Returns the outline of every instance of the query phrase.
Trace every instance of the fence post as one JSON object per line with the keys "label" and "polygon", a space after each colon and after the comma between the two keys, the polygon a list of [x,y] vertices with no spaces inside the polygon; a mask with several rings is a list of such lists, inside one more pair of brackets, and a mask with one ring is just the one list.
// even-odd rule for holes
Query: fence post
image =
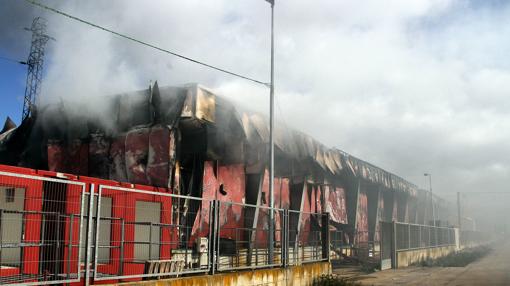
{"label": "fence post", "polygon": [[391,254],[392,268],[396,268],[398,267],[397,256],[397,246],[396,241],[397,237],[396,232],[396,222],[394,221],[392,221],[392,231]]}
{"label": "fence post", "polygon": [[[57,237],[55,242],[54,264],[55,262],[55,276],[58,277],[60,273],[60,263],[61,261],[59,260],[60,248],[61,246],[60,239],[61,238]],[[57,223],[56,229],[56,233],[59,234],[60,234],[60,219],[61,215],[58,213],[55,214],[56,218],[56,225]]]}
{"label": "fence post", "polygon": [[274,217],[275,219],[274,212],[274,208],[269,207],[268,212],[268,224],[269,228],[268,229],[268,233],[267,238],[268,236],[267,247],[268,251],[267,252],[267,264],[269,265],[273,265],[274,261],[274,246],[275,236],[274,238],[275,232],[275,228]]}
{"label": "fence post", "polygon": [[208,255],[209,265],[209,270],[210,274],[214,274],[216,269],[216,257],[217,227],[216,229],[217,221],[217,204],[216,200],[212,200],[211,202],[210,200],[209,221],[210,219],[209,224],[210,231]]}
{"label": "fence post", "polygon": [[427,227],[428,231],[429,229],[429,242],[427,246],[427,247],[431,247],[432,245],[432,235],[430,235],[430,228],[432,227],[428,226]]}
{"label": "fence post", "polygon": [[214,201],[210,201],[209,204],[209,230],[208,251],[208,264],[209,274],[213,274],[212,266],[213,262],[213,257],[214,241],[213,236],[214,238]]}
{"label": "fence post", "polygon": [[286,230],[287,228],[287,214],[286,209],[282,209],[282,223],[280,233],[281,231],[281,243],[280,241],[282,255],[281,260],[282,258],[282,267],[287,267],[287,249],[288,234]]}
{"label": "fence post", "polygon": [[423,244],[422,237],[422,225],[420,225],[419,228],[419,232],[418,247],[421,248],[422,246],[422,242]]}
{"label": "fence post", "polygon": [[98,189],[96,210],[95,211],[95,217],[96,221],[95,228],[94,251],[94,259],[92,265],[93,266],[94,280],[97,276],[97,265],[98,257],[100,249],[99,241],[100,235],[100,227],[101,210],[102,186],[99,186]]}
{"label": "fence post", "polygon": [[73,235],[73,228],[74,218],[74,214],[71,214],[70,217],[70,223],[69,238],[68,245],[67,270],[66,268],[67,279],[69,279],[71,272],[71,267],[72,253]]}
{"label": "fence post", "polygon": [[408,249],[411,249],[411,225],[409,224],[407,224],[408,232]]}
{"label": "fence post", "polygon": [[322,227],[322,232],[321,236],[322,240],[322,257],[323,259],[328,261],[330,260],[329,249],[330,244],[329,241],[330,241],[329,236],[329,212],[328,214],[327,212],[322,214],[322,223],[321,221]]}
{"label": "fence post", "polygon": [[[148,244],[149,248],[148,250],[149,256],[149,260],[152,260],[152,235],[153,223],[151,222],[149,222],[149,246]],[[189,238],[189,236],[185,236],[188,238]]]}
{"label": "fence post", "polygon": [[285,246],[286,250],[286,266],[288,266],[292,263],[289,262],[291,261],[290,256],[290,211],[287,209],[285,209],[286,217],[286,226],[284,232],[285,230],[286,236]]}
{"label": "fence post", "polygon": [[435,246],[438,246],[439,243],[438,238],[438,229],[435,225],[434,227],[434,231],[435,241]]}
{"label": "fence post", "polygon": [[119,266],[119,275],[121,275],[123,274],[124,256],[124,252],[125,244],[124,246],[125,240],[125,222],[123,217],[121,220],[121,239],[120,243]]}
{"label": "fence post", "polygon": [[221,242],[220,235],[221,231],[220,218],[220,210],[222,206],[221,201],[217,200],[216,199],[215,216],[215,230],[216,238],[215,236],[216,241],[215,258],[215,271],[219,270],[220,262],[221,248],[220,244]]}
{"label": "fence post", "polygon": [[[46,218],[46,214],[42,213],[41,216],[41,226],[40,231],[41,229],[40,241],[40,245],[44,247],[46,242],[45,241],[45,234]],[[45,250],[41,249],[39,254],[38,269],[38,273],[42,273],[43,272],[42,253]],[[81,245],[79,245],[79,252],[81,252]],[[79,241],[80,244],[81,240],[81,238]],[[1,258],[0,260],[0,265],[1,263]],[[0,241],[1,243],[1,239],[0,237]],[[81,229],[80,232],[81,234]],[[80,273],[82,272],[77,272]]]}
{"label": "fence post", "polygon": [[290,264],[290,212],[287,208],[286,211],[286,227],[285,231],[287,235],[287,239],[285,243],[286,247],[286,262],[288,267]]}
{"label": "fence post", "polygon": [[92,246],[91,245],[92,240],[93,220],[94,198],[95,188],[95,184],[91,184],[89,192],[89,202],[88,219],[87,223],[86,250],[86,254],[85,277],[85,286],[91,285],[90,284],[90,268],[92,249],[91,251]]}
{"label": "fence post", "polygon": [[[26,233],[27,229],[26,228],[26,224],[27,218],[25,213],[23,213],[21,214],[22,218],[21,221],[22,227],[22,237],[20,241],[21,242],[25,241],[24,240],[24,236],[23,234]],[[20,271],[21,273],[25,273],[25,261],[23,247],[21,247],[20,250]],[[1,266],[1,261],[0,263],[0,268]],[[0,250],[0,254],[1,256],[1,252]],[[1,224],[1,220],[0,222]]]}

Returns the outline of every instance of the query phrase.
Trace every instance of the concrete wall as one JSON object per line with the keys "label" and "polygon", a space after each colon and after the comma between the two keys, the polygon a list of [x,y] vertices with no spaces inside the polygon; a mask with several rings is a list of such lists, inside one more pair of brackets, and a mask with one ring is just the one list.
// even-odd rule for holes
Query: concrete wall
{"label": "concrete wall", "polygon": [[204,275],[178,278],[126,283],[120,283],[114,285],[132,286],[130,285],[159,286],[230,286],[267,285],[272,285],[279,286],[294,285],[299,286],[312,285],[313,279],[321,275],[331,273],[331,266],[329,262],[318,262],[285,268],[262,269],[258,270],[233,272],[210,275]]}
{"label": "concrete wall", "polygon": [[449,246],[428,248],[412,250],[402,251],[397,251],[397,260],[396,264],[397,268],[406,267],[412,264],[417,263],[423,260],[430,259],[436,259],[440,257],[445,256],[457,250],[457,246],[453,245],[454,246]]}

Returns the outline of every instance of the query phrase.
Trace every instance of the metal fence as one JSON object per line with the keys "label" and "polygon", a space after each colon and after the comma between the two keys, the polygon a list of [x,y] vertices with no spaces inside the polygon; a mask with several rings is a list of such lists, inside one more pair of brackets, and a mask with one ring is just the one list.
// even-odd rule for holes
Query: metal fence
{"label": "metal fence", "polygon": [[362,262],[375,263],[379,263],[380,259],[380,238],[379,231],[358,231],[354,233],[353,255],[355,258]]}
{"label": "metal fence", "polygon": [[402,223],[395,223],[396,231],[395,229],[396,239],[396,251],[406,250],[410,250],[424,248],[447,246],[454,245],[456,244],[455,229],[446,227],[436,227],[432,226]]}
{"label": "metal fence", "polygon": [[[286,216],[284,209],[272,209],[268,207],[235,203],[231,202],[218,201],[216,214],[215,214],[217,225],[216,245],[218,250],[215,262],[218,271],[266,267],[278,267],[284,265],[284,253],[283,249],[284,245],[284,228]],[[271,212],[274,213],[272,217],[275,223],[275,232],[273,242],[274,242],[271,254],[269,221],[271,220]]]}
{"label": "metal fence", "polygon": [[210,215],[212,202],[201,198],[182,196],[168,193],[128,188],[101,185],[99,189],[95,216],[95,238],[92,246],[94,259],[94,280],[103,280],[175,276],[190,273],[204,273],[210,271],[210,263],[208,257],[209,241],[211,241]]}
{"label": "metal fence", "polygon": [[81,265],[83,244],[80,238],[86,217],[84,213],[85,183],[20,174],[4,172],[0,172],[0,284],[23,285],[42,285],[78,282],[82,276]]}
{"label": "metal fence", "polygon": [[332,260],[344,260],[346,259],[353,262],[374,263],[379,263],[380,259],[380,238],[379,231],[349,231],[345,232],[340,230],[332,230],[330,233],[330,249],[331,251],[330,256]]}
{"label": "metal fence", "polygon": [[288,238],[287,259],[289,265],[297,265],[308,262],[328,260],[329,256],[329,218],[328,214],[303,212],[288,210]]}
{"label": "metal fence", "polygon": [[[296,265],[304,263],[329,260],[328,214],[324,214],[303,212],[259,206],[218,201],[216,217],[217,227],[215,228],[217,233],[215,245],[218,254],[214,261],[216,271],[226,271],[244,269],[252,269],[264,267],[283,267],[289,265]],[[274,228],[273,246],[270,245],[270,236],[269,221],[271,217],[273,211]],[[240,218],[232,217],[233,213],[241,214]]]}
{"label": "metal fence", "polygon": [[346,237],[344,232],[339,230],[330,230],[329,236],[330,244],[330,259],[333,260],[337,260],[341,259],[344,254],[345,256],[345,249],[349,249],[350,245],[347,243],[348,239]]}
{"label": "metal fence", "polygon": [[[39,285],[108,280],[126,281],[176,276],[194,273],[213,273],[217,271],[229,271],[248,268],[281,267],[316,261],[324,261],[329,259],[329,218],[327,214],[308,213],[244,204],[177,195],[152,188],[111,186],[92,183],[0,172],[0,284],[29,285]],[[273,217],[275,224],[273,246],[270,239],[269,221]]]}

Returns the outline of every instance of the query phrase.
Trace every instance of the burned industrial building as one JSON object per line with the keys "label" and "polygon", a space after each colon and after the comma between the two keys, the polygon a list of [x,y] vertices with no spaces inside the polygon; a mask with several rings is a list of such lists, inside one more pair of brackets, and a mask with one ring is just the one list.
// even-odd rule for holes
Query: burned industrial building
{"label": "burned industrial building", "polygon": [[[234,105],[226,99],[197,84],[174,87],[159,87],[156,82],[150,89],[104,97],[100,103],[105,110],[102,118],[87,116],[87,112],[75,112],[63,103],[39,107],[17,127],[8,121],[0,136],[0,164],[30,169],[4,169],[29,174],[71,179],[87,186],[98,185],[101,210],[96,214],[107,218],[96,226],[109,229],[96,236],[106,250],[98,251],[96,258],[105,262],[96,264],[96,272],[111,276],[144,273],[144,260],[169,258],[194,245],[200,245],[199,239],[210,236],[213,208],[217,208],[219,250],[226,256],[234,257],[246,249],[246,261],[237,260],[237,265],[252,265],[259,254],[253,254],[254,249],[267,249],[269,200],[268,148],[269,134],[267,119],[262,115]],[[275,221],[276,227],[275,240],[281,249],[285,239],[297,246],[316,241],[322,226],[329,225],[329,230],[341,233],[339,239],[343,244],[356,245],[380,240],[379,221],[429,224],[433,217],[445,225],[451,215],[446,204],[406,180],[335,148],[329,148],[304,133],[277,124],[275,132]],[[46,190],[43,195],[25,190],[20,200],[27,201],[37,197],[37,202],[16,204],[15,212],[51,212],[60,219],[52,226],[46,221],[46,229],[73,229],[74,218],[69,218],[70,204],[87,205],[83,198],[69,189],[66,193],[53,185],[53,192]],[[46,233],[41,239],[71,241],[69,250],[41,247],[41,253],[51,252],[54,257],[41,256],[39,260],[62,260],[62,265],[40,265],[50,273],[63,269],[80,272],[64,263],[64,257],[83,258],[81,251],[73,248],[72,237],[55,237]],[[9,254],[2,253],[2,261],[22,261],[20,251]],[[316,214],[327,214],[328,222]],[[14,241],[22,243],[22,235]],[[212,201],[223,203],[219,208]],[[83,234],[75,233],[74,240]],[[148,232],[152,238],[143,238]],[[132,229],[127,224],[136,224]],[[285,226],[291,231],[282,231]]]}

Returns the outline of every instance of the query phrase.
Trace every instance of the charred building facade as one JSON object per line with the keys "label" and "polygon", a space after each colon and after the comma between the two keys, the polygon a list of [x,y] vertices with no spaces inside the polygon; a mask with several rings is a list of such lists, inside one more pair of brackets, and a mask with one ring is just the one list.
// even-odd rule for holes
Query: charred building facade
{"label": "charred building facade", "polygon": [[[0,164],[19,166],[157,187],[176,194],[264,206],[269,202],[267,162],[269,129],[266,118],[257,113],[241,110],[225,99],[198,85],[190,85],[179,87],[158,87],[157,83],[146,90],[106,97],[102,103],[109,108],[108,115],[100,120],[69,112],[63,104],[39,108],[37,114],[16,128],[10,122],[0,136]],[[329,212],[332,226],[350,233],[348,239],[374,240],[377,233],[377,221],[396,221],[426,224],[432,220],[432,204],[427,202],[433,199],[436,205],[437,220],[448,221],[450,215],[445,204],[401,178],[337,149],[329,148],[307,135],[278,125],[275,134],[275,200],[277,208],[314,212]],[[241,226],[261,222],[242,220],[234,209],[228,223]],[[206,208],[209,206],[189,205],[190,209]],[[195,219],[189,219],[190,225]]]}

